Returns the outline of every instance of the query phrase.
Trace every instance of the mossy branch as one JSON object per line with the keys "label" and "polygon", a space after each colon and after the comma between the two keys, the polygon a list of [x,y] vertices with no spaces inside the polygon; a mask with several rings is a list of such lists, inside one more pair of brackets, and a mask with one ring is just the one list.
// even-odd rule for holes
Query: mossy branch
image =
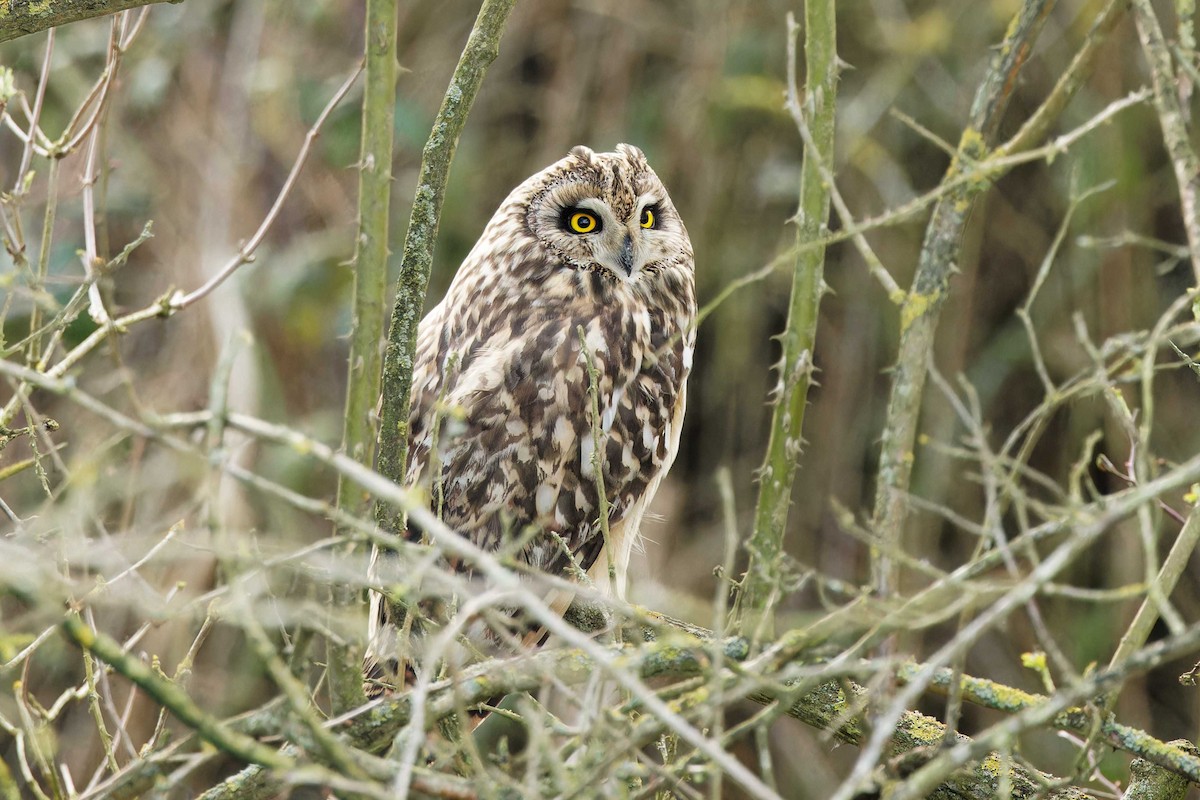
{"label": "mossy branch", "polygon": [[[1138,729],[1120,723],[1110,714],[1091,706],[1071,706],[1074,698],[1091,699],[1098,689],[1116,684],[1131,674],[1145,671],[1168,660],[1169,652],[1158,646],[1152,652],[1140,651],[1135,659],[1090,675],[1080,685],[1066,689],[1053,697],[1029,693],[992,681],[960,674],[948,669],[938,671],[929,685],[930,691],[944,695],[950,694],[956,681],[963,698],[977,705],[1001,711],[1014,716],[1026,714],[1027,729],[1033,727],[1051,728],[1084,736],[1096,735],[1114,748],[1133,754],[1162,768],[1200,783],[1200,754],[1174,743],[1164,742]],[[1194,649],[1198,636],[1193,630],[1170,642],[1170,652],[1186,652]],[[902,682],[919,677],[920,665],[909,663],[899,667],[897,675]]]}
{"label": "mossy branch", "polygon": [[1200,285],[1200,157],[1193,146],[1188,127],[1193,118],[1190,110],[1181,99],[1181,86],[1190,84],[1190,79],[1183,73],[1177,74],[1172,56],[1154,9],[1149,0],[1132,0],[1134,15],[1143,50],[1150,67],[1154,92],[1154,104],[1163,134],[1163,140],[1169,155],[1179,189],[1183,221],[1196,285]]}
{"label": "mossy branch", "polygon": [[[767,638],[773,633],[770,598],[778,590],[784,535],[802,440],[807,394],[811,382],[819,303],[825,287],[823,276],[825,247],[819,246],[798,251],[794,266],[787,324],[781,337],[782,353],[768,445],[761,473],[754,528],[748,547],[751,559],[743,584],[742,609],[760,617],[755,627]],[[798,25],[789,13],[788,101],[800,125],[809,128],[813,150],[805,153],[800,177],[799,208],[795,219],[797,246],[821,237],[827,232],[831,186],[822,174],[822,164],[832,164],[838,70],[836,48],[836,17],[834,0],[811,0],[805,3],[805,43],[806,91],[802,103],[795,85],[795,42]]]}
{"label": "mossy branch", "polygon": [[90,628],[76,612],[69,612],[60,626],[67,638],[123,675],[202,738],[219,749],[239,759],[273,769],[285,769],[293,766],[294,762],[280,752],[236,731],[200,708],[182,688],[137,658],[127,653],[118,642],[104,634]]}
{"label": "mossy branch", "polygon": [[[359,162],[358,221],[355,242],[353,308],[342,450],[368,468],[374,464],[377,435],[372,416],[379,397],[387,272],[396,78],[396,32],[398,21],[398,0],[367,0],[364,41],[366,74],[362,113],[362,132]],[[364,702],[360,666],[363,654],[353,644],[328,641],[329,687],[333,713],[339,714]],[[355,517],[369,517],[370,495],[340,476],[337,491],[337,508]],[[361,594],[351,587],[333,584],[330,599],[335,606],[348,606],[361,602]]]}
{"label": "mossy branch", "polygon": [[[927,228],[914,279],[901,310],[899,356],[894,367],[876,486],[873,527],[881,542],[872,558],[872,582],[879,595],[889,595],[896,589],[896,564],[886,554],[897,547],[907,512],[907,494],[911,477],[918,419],[936,328],[961,249],[962,232],[973,200],[991,184],[987,179],[960,183],[937,203]],[[958,174],[986,156],[1018,74],[1053,4],[1052,0],[1024,0],[975,95],[970,117],[943,182],[954,181]]]}
{"label": "mossy branch", "polygon": [[139,7],[166,2],[174,4],[182,0],[84,0],[11,0],[0,4],[0,43],[66,24],[112,14]]}
{"label": "mossy branch", "polygon": [[[1130,768],[1131,780],[1124,796],[1125,800],[1185,800],[1190,781],[1177,773],[1166,769],[1145,759],[1138,758],[1133,761]],[[1200,755],[1195,744],[1186,740],[1174,740],[1170,745],[1193,756]]]}
{"label": "mossy branch", "polygon": [[[460,135],[488,67],[498,55],[500,38],[516,0],[484,0],[447,90],[425,146],[401,261],[399,282],[388,333],[383,362],[381,425],[378,459],[378,472],[393,481],[403,483],[407,453],[408,410],[411,393],[417,331],[426,295],[448,175]],[[398,512],[381,503],[376,510],[377,519],[390,531],[397,532],[403,527]]]}
{"label": "mossy branch", "polygon": [[[903,714],[892,736],[891,757],[904,757],[906,768],[924,770],[930,797],[991,797],[1004,769],[1017,797],[1047,796],[1061,800],[1082,800],[1092,795],[1074,787],[1045,792],[1055,778],[1015,764],[1004,764],[986,734],[977,741],[960,735],[953,739],[955,746],[940,756],[947,736],[943,723],[912,710]],[[746,665],[741,676],[758,676],[742,683],[744,696],[763,704],[783,703],[783,712],[813,727],[829,731],[846,743],[861,744],[866,732],[859,718],[868,691],[852,681],[816,677],[809,685],[773,683],[774,689],[755,689],[759,678],[769,679],[808,661],[824,643],[805,629],[785,633],[764,655],[752,659],[749,641],[737,636],[719,643],[722,659]],[[993,682],[940,670],[930,685],[931,691],[949,692],[951,681],[960,680],[964,699],[1011,714],[1006,733],[1044,727],[1087,735],[1097,723],[1093,710],[1074,704],[1135,673],[1141,673],[1200,646],[1200,629],[1194,629],[1156,643],[1119,668],[1104,669],[1051,697],[1028,693]],[[523,659],[486,661],[430,688],[424,717],[427,725],[496,696],[539,689],[550,677],[573,686],[588,681],[598,666],[587,654],[572,647],[540,651]],[[648,612],[658,638],[638,644],[615,645],[621,666],[642,678],[687,679],[711,671],[716,644],[707,630]],[[1161,741],[1106,717],[1098,721],[1100,735],[1113,746],[1135,754],[1177,774],[1200,780],[1200,757],[1186,749]],[[376,753],[386,750],[413,715],[412,691],[379,703],[344,725],[340,732],[357,748]],[[234,779],[242,786],[256,786],[263,770],[253,767]],[[920,676],[920,665],[910,664],[899,667],[896,677],[903,682]],[[909,781],[897,781],[889,790],[910,793]],[[729,698],[736,696],[736,673],[729,673]],[[250,791],[242,800],[269,796],[269,792]],[[873,664],[861,662],[863,674],[874,672]]]}

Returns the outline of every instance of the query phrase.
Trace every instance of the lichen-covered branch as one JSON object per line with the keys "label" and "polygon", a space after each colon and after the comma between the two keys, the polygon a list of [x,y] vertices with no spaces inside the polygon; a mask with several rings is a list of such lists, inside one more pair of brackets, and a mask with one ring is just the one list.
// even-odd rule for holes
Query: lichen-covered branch
{"label": "lichen-covered branch", "polygon": [[[771,636],[772,628],[769,600],[779,583],[783,540],[803,433],[803,423],[812,373],[819,303],[824,290],[824,246],[800,250],[795,260],[787,324],[781,336],[782,350],[768,445],[761,473],[754,528],[748,547],[751,559],[743,584],[742,609],[753,613],[766,612],[759,621],[762,635]],[[797,25],[789,14],[789,101],[800,124],[807,126],[814,150],[805,153],[800,177],[799,208],[795,219],[797,245],[819,238],[827,231],[831,186],[822,173],[822,165],[832,165],[838,71],[835,3],[831,0],[811,0],[805,3],[805,45],[806,89],[802,102],[795,81],[795,45]]]}
{"label": "lichen-covered branch", "polygon": [[[1200,783],[1200,754],[1174,743],[1164,742],[1142,731],[1120,723],[1109,713],[1092,708],[1071,707],[1052,715],[1051,724],[1055,729],[1087,736],[1095,732],[1112,747],[1136,755],[1161,767]],[[949,695],[956,680],[963,698],[977,705],[1014,715],[1046,708],[1053,698],[1030,693],[989,680],[965,675],[956,676],[951,669],[938,671],[929,687],[931,692]],[[1096,684],[1113,683],[1117,678],[1145,670],[1147,661],[1140,661],[1128,666],[1110,666],[1102,676],[1093,676]],[[920,666],[909,662],[898,669],[897,676],[902,682],[917,676]],[[1175,646],[1185,651],[1195,645],[1194,631],[1192,637],[1175,641]],[[1161,663],[1164,654],[1160,651],[1149,655],[1149,664]],[[1088,689],[1077,689],[1077,694],[1087,695]]]}
{"label": "lichen-covered branch", "polygon": [[[964,695],[970,701],[1014,715],[1004,724],[1008,733],[1045,726],[1085,734],[1096,724],[1107,742],[1177,773],[1200,779],[1200,757],[1184,748],[1165,743],[1106,717],[1098,721],[1088,708],[1074,705],[1104,688],[1194,649],[1200,644],[1200,629],[1158,642],[1121,667],[1101,671],[1051,697],[1035,695],[981,679],[961,677]],[[1004,771],[1016,797],[1048,796],[1062,800],[1081,800],[1091,795],[1077,788],[1062,788],[1043,794],[1055,778],[1006,761],[992,749],[988,730],[978,741],[959,735],[949,757],[936,756],[945,741],[946,726],[932,718],[911,710],[902,716],[892,736],[891,758],[910,754],[904,762],[909,770],[925,771],[925,785],[898,780],[891,790],[914,797],[992,797]],[[812,726],[830,731],[846,743],[861,744],[866,733],[859,718],[867,690],[851,681],[818,678],[808,686],[755,689],[757,679],[768,679],[805,661],[812,639],[801,629],[781,637],[779,648],[752,661],[749,643],[738,636],[721,643],[722,656],[732,663],[745,662],[750,679],[729,673],[727,699],[744,696],[764,704],[784,702],[783,712]],[[555,649],[508,661],[488,661],[430,688],[425,714],[427,724],[499,695],[538,689],[550,678],[572,686],[589,680],[597,666],[588,654],[575,649]],[[681,625],[677,631],[659,632],[659,640],[615,646],[621,666],[644,679],[663,678],[682,680],[711,670],[714,643],[704,638],[709,632],[692,625]],[[366,752],[381,752],[390,746],[397,731],[412,719],[411,691],[372,707],[345,725],[341,735]],[[955,674],[943,669],[930,688],[947,692]],[[920,665],[903,665],[896,674],[902,681],[916,676]],[[257,785],[249,778],[262,772],[253,768],[236,779],[241,787]],[[650,614],[658,623],[674,625],[667,618]],[[238,797],[267,797],[268,793],[250,792]],[[864,661],[859,668],[866,674],[875,668]]]}
{"label": "lichen-covered branch", "polygon": [[[500,37],[516,0],[484,0],[447,90],[425,146],[401,261],[399,282],[388,333],[383,363],[381,425],[378,459],[379,473],[396,482],[403,482],[407,451],[408,414],[417,331],[426,295],[447,179],[459,138],[487,69],[498,55]],[[391,532],[401,529],[401,519],[381,503],[376,516]]]}
{"label": "lichen-covered branch", "polygon": [[0,43],[70,23],[107,15],[130,9],[163,2],[178,3],[183,0],[40,0],[10,0],[0,3]]}
{"label": "lichen-covered branch", "polygon": [[1149,0],[1133,0],[1134,17],[1144,52],[1150,67],[1154,92],[1154,104],[1163,134],[1163,138],[1178,184],[1184,225],[1195,282],[1200,286],[1200,158],[1192,145],[1188,127],[1192,114],[1180,98],[1180,85],[1191,81],[1185,76],[1177,75],[1172,57],[1156,14]]}
{"label": "lichen-covered branch", "polygon": [[[1133,761],[1130,768],[1131,779],[1124,796],[1126,800],[1184,800],[1189,786],[1189,781],[1177,773],[1166,769],[1145,759],[1138,758]],[[1169,744],[1194,756],[1200,754],[1195,745],[1187,740],[1176,740]]]}
{"label": "lichen-covered branch", "polygon": [[[1117,725],[1102,710],[1086,704],[1094,697],[1121,684],[1134,674],[1142,674],[1186,653],[1194,653],[1200,645],[1200,626],[1193,626],[1185,632],[1159,641],[1141,650],[1119,665],[1094,672],[1044,698],[1026,704],[1013,698],[1020,693],[1007,688],[997,694],[1019,711],[986,731],[974,741],[961,741],[942,752],[907,778],[903,787],[893,795],[897,800],[917,800],[963,766],[985,756],[996,744],[1010,742],[1021,732],[1048,726],[1089,735],[1094,731],[1102,731],[1106,740],[1125,750],[1131,750],[1159,765],[1186,775],[1193,781],[1200,781],[1200,760],[1190,753],[1157,740],[1140,731]],[[912,670],[912,677],[920,680],[923,669]],[[950,672],[940,672],[941,678],[950,679]]]}
{"label": "lichen-covered branch", "polygon": [[[1008,763],[997,753],[991,753],[945,776],[920,796],[942,800],[980,799],[997,797],[1002,780],[1010,781],[1012,798],[1051,798],[1055,800],[1088,800],[1092,795],[1078,788],[1069,787],[1048,791],[1047,787],[1058,781],[1055,777],[1014,763]],[[904,714],[893,733],[890,755],[898,775],[880,777],[880,783],[890,783],[878,793],[887,797],[908,787],[903,777],[926,761],[946,744],[946,728],[942,722],[916,711],[909,711]],[[828,728],[843,717],[826,718],[827,709],[843,714],[847,704],[842,688],[837,683],[825,683],[790,709],[788,713],[815,727]],[[855,721],[836,729],[835,734],[840,740],[857,745],[865,738],[862,725]],[[866,689],[850,683],[854,702],[861,706],[865,701]],[[960,744],[969,744],[972,740],[958,733],[953,739]],[[813,710],[821,714],[814,719]]]}
{"label": "lichen-covered branch", "polygon": [[[906,496],[911,476],[918,419],[936,329],[960,251],[962,231],[973,200],[991,184],[984,178],[957,186],[937,203],[928,225],[913,282],[901,310],[899,355],[893,372],[876,486],[873,526],[880,543],[872,560],[873,585],[878,594],[889,595],[896,587],[896,564],[888,555],[898,544],[907,512]],[[1052,0],[1024,0],[975,95],[969,119],[944,181],[951,181],[972,164],[984,159],[1017,77],[1053,4]]]}

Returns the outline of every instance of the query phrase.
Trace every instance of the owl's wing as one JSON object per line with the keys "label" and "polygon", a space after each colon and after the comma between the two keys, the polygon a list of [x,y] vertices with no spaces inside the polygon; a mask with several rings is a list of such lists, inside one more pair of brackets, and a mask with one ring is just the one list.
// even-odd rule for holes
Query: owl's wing
{"label": "owl's wing", "polygon": [[[673,459],[678,445],[692,338],[655,311],[633,319],[618,304],[582,319],[534,308],[486,329],[464,330],[463,321],[438,306],[421,323],[415,364],[410,425],[408,484],[426,490],[431,509],[452,528],[482,548],[522,562],[551,575],[575,577],[576,570],[590,571],[599,589],[605,589],[608,557],[616,565],[618,592],[644,510]],[[370,640],[366,669],[372,692],[403,678],[395,642],[398,609],[373,592]],[[600,484],[608,504],[610,547],[607,559],[600,517]],[[569,595],[547,598],[561,612],[570,601]],[[599,420],[592,414],[589,392],[594,380]],[[543,635],[536,629],[525,636],[533,642]],[[596,373],[589,375],[589,356]]]}
{"label": "owl's wing", "polygon": [[[673,459],[686,375],[683,352],[688,343],[628,336],[629,325],[616,310],[586,319],[528,313],[522,325],[463,340],[461,349],[443,348],[415,401],[411,426],[412,480],[428,488],[432,508],[448,525],[488,551],[503,551],[541,571],[559,575],[574,565],[586,571],[594,564],[604,544],[599,524],[601,485],[609,508],[609,528],[620,526],[646,497]],[[595,368],[599,421],[590,411],[588,356]],[[593,464],[598,439],[600,477]],[[662,346],[664,352],[652,357],[654,343]],[[578,335],[579,325],[584,327],[586,347]]]}

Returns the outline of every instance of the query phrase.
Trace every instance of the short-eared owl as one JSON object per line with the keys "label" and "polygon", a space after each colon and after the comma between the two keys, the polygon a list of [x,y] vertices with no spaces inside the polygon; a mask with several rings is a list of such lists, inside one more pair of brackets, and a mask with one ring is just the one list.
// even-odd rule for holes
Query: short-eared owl
{"label": "short-eared owl", "polygon": [[[518,186],[501,205],[458,271],[444,299],[420,323],[413,381],[407,483],[422,488],[445,523],[478,545],[546,573],[569,577],[588,570],[599,590],[610,588],[609,563],[615,568],[617,594],[624,595],[627,568],[647,506],[677,455],[694,343],[694,257],[688,234],[667,192],[639,149],[622,143],[614,153],[596,153],[582,146]],[[399,653],[396,620],[403,613],[374,593],[366,672],[369,695],[403,683],[402,669],[418,669],[410,652]],[[378,580],[399,582],[397,569],[385,576],[390,559],[377,552],[372,563]],[[599,485],[607,499],[609,519],[608,549],[600,524]],[[599,420],[590,412],[593,370]]]}

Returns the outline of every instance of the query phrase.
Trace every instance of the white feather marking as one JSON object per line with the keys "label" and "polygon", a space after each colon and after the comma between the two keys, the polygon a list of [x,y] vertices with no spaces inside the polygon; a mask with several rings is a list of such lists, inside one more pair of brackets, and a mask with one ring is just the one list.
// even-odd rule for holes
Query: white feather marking
{"label": "white feather marking", "polygon": [[585,338],[585,342],[588,352],[594,354],[596,353],[607,352],[607,343],[602,331],[599,321],[593,321],[588,326]]}
{"label": "white feather marking", "polygon": [[657,440],[653,427],[648,424],[644,424],[642,431],[642,438],[644,447],[649,451],[653,453]]}
{"label": "white feather marking", "polygon": [[553,436],[554,445],[560,453],[565,453],[569,451],[571,443],[574,433],[565,416],[559,416],[555,422]]}
{"label": "white feather marking", "polygon": [[631,472],[638,467],[638,463],[633,455],[632,443],[627,443],[622,450],[622,464]]}
{"label": "white feather marking", "polygon": [[580,441],[581,475],[588,480],[594,479],[594,472],[592,460],[595,452],[595,442],[593,437],[589,436],[583,436]]}
{"label": "white feather marking", "polygon": [[609,432],[615,419],[618,407],[624,394],[624,387],[616,387],[613,392],[609,403],[604,410],[602,417],[601,424],[602,429],[605,433]]}
{"label": "white feather marking", "polygon": [[651,330],[651,320],[649,310],[643,309],[638,316],[637,319],[640,324],[641,329],[648,334]]}
{"label": "white feather marking", "polygon": [[538,487],[535,498],[535,504],[537,513],[541,516],[547,516],[554,507],[556,499],[556,493],[554,487],[547,483],[543,483]]}

